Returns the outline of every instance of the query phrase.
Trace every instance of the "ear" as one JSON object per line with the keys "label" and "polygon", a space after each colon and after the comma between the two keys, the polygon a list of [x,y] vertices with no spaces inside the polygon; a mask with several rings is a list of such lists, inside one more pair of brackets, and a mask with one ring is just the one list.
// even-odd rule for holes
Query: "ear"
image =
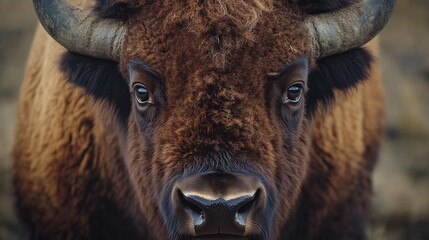
{"label": "ear", "polygon": [[86,56],[70,52],[66,52],[62,57],[60,64],[60,69],[67,77],[68,81],[76,85],[85,89],[87,93],[94,97],[95,101],[106,101],[109,105],[113,107],[120,120],[120,123],[124,123],[127,121],[131,108],[130,95],[128,85],[126,81],[122,76],[118,67],[118,63],[106,60],[99,59]]}
{"label": "ear", "polygon": [[304,11],[310,14],[316,14],[333,11],[334,10],[346,7],[358,1],[359,0],[292,0],[292,1],[297,3]]}
{"label": "ear", "polygon": [[96,14],[98,14],[101,18],[105,18],[121,20],[126,20],[138,10],[139,8],[137,5],[133,4],[128,0],[97,0],[93,10]]}
{"label": "ear", "polygon": [[308,87],[309,85],[309,91],[307,95],[307,112],[311,115],[313,114],[318,105],[328,105],[334,101],[334,90],[348,91],[353,88],[359,83],[367,79],[369,76],[371,64],[373,59],[370,53],[366,50],[362,48],[358,48],[347,52],[324,58],[317,61],[317,68],[310,73]]}

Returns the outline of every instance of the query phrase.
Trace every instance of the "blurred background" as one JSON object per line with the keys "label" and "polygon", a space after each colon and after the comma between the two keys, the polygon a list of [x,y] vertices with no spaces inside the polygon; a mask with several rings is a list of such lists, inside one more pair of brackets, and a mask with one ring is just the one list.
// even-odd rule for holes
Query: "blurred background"
{"label": "blurred background", "polygon": [[[387,104],[387,122],[385,134],[385,140],[378,165],[374,174],[374,186],[373,213],[371,219],[371,226],[368,230],[368,234],[372,240],[429,240],[429,0],[397,0],[397,6],[391,20],[381,34],[381,54],[379,58],[382,68]],[[15,118],[18,94],[33,34],[37,22],[31,1],[27,0],[0,0],[0,240],[18,240],[22,231],[14,214],[11,181],[11,161],[10,154],[15,128]]]}

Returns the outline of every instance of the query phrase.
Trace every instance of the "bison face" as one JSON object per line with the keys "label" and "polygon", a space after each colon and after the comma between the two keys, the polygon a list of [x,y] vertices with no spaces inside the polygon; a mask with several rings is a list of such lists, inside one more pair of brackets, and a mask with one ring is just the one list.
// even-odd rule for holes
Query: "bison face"
{"label": "bison face", "polygon": [[[366,77],[370,56],[363,50],[355,50],[317,61],[318,69],[314,71],[317,59],[351,49],[368,41],[386,21],[388,13],[381,19],[370,17],[392,7],[392,1],[367,0],[364,6],[347,8],[338,14],[306,18],[303,8],[316,5],[311,1],[287,1],[277,2],[256,0],[246,1],[144,1],[119,0],[101,1],[95,8],[98,13],[94,20],[59,0],[54,1],[54,7],[41,0],[37,9],[68,10],[75,16],[66,26],[78,25],[89,34],[82,39],[86,44],[73,44],[74,28],[67,34],[60,34],[56,31],[49,32],[71,50],[101,58],[119,60],[121,74],[116,69],[116,63],[70,54],[63,59],[62,70],[69,75],[69,81],[86,88],[97,100],[98,109],[116,117],[120,127],[117,133],[123,141],[123,154],[132,187],[139,209],[137,216],[145,218],[150,230],[161,239],[218,238],[269,239],[278,237],[280,228],[285,225],[298,198],[308,169],[312,120],[317,108],[325,106],[332,98],[334,89],[346,90]],[[354,28],[352,33],[346,26],[351,22],[368,22],[366,29]],[[100,18],[115,18],[118,22],[99,22]],[[41,22],[51,28],[56,19]],[[105,40],[111,38],[111,44],[105,44]],[[45,18],[56,15],[41,14]],[[331,1],[343,4],[347,1]],[[75,19],[84,19],[76,24]],[[327,28],[326,21],[333,27]],[[63,26],[61,20],[56,25]],[[313,9],[307,12],[319,12]]]}
{"label": "bison face", "polygon": [[310,137],[310,124],[305,114],[305,94],[307,87],[309,39],[300,19],[299,10],[289,7],[229,6],[245,4],[233,2],[223,5],[232,12],[222,13],[208,2],[195,9],[175,3],[163,7],[157,2],[128,21],[126,40],[121,65],[126,75],[131,94],[132,110],[128,121],[126,161],[135,192],[143,214],[157,220],[158,229],[166,230],[171,238],[184,238],[192,236],[225,235],[244,236],[250,238],[269,238],[273,225],[281,225],[286,219],[299,193],[307,168]]}

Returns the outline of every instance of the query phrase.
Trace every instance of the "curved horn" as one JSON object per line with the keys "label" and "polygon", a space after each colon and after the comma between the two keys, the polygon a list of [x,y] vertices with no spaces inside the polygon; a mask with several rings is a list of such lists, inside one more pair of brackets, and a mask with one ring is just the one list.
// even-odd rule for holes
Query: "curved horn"
{"label": "curved horn", "polygon": [[331,12],[307,17],[305,22],[313,39],[312,49],[313,53],[316,58],[321,58],[343,52],[363,45],[372,39],[380,32],[387,22],[390,17],[394,7],[396,0],[363,0],[346,8]]}
{"label": "curved horn", "polygon": [[115,61],[119,61],[122,43],[126,29],[119,22],[107,19],[101,19],[91,12],[83,10],[68,3],[67,0],[33,0],[37,14],[41,23],[49,34],[58,42],[67,49],[81,54]]}

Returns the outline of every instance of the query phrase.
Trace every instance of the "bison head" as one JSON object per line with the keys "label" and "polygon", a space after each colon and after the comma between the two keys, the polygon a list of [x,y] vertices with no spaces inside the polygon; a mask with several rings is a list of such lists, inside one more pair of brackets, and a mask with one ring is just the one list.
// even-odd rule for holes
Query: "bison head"
{"label": "bison head", "polygon": [[83,11],[61,0],[35,0],[41,21],[49,33],[66,48],[79,54],[68,54],[63,60],[62,68],[69,76],[69,80],[85,88],[98,100],[98,109],[117,119],[124,157],[133,191],[139,207],[139,216],[146,218],[150,229],[163,239],[167,237],[178,239],[209,236],[254,239],[266,239],[278,236],[280,227],[285,225],[298,198],[308,169],[312,122],[316,109],[332,97],[332,89],[347,89],[367,75],[370,57],[363,49],[349,50],[362,45],[373,37],[382,27],[388,17],[394,1],[387,0],[341,1],[322,1],[320,9],[312,1],[228,0],[174,1],[117,0],[99,1],[92,12]]}

